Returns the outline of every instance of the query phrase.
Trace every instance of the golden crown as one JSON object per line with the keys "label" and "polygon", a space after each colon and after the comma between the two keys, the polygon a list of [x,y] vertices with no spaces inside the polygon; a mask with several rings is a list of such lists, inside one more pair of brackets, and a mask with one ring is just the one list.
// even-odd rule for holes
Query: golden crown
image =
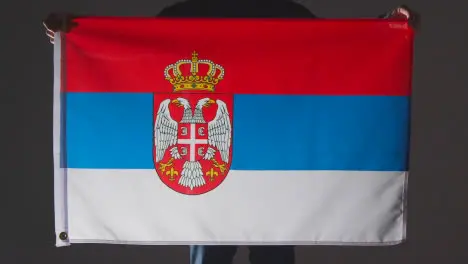
{"label": "golden crown", "polygon": [[[166,67],[164,74],[166,79],[173,85],[173,91],[195,91],[200,90],[213,92],[219,81],[223,79],[224,75],[224,68],[210,60],[199,60],[197,51],[193,51],[191,60],[183,59],[176,62]],[[207,68],[203,70],[203,74],[199,75],[200,66]],[[190,70],[186,69],[181,69],[189,65],[190,65]]]}

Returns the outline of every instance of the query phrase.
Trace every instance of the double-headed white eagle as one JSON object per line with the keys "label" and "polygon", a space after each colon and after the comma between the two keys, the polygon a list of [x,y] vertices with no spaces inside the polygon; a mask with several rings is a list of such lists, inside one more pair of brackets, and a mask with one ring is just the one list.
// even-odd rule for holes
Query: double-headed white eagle
{"label": "double-headed white eagle", "polygon": [[[155,157],[156,163],[160,162],[165,156],[166,150],[170,149],[171,161],[167,162],[172,164],[172,160],[182,159],[177,147],[179,124],[171,116],[169,106],[172,103],[184,108],[183,116],[180,123],[191,124],[201,124],[206,123],[203,114],[203,108],[216,103],[218,107],[215,118],[208,123],[208,143],[209,147],[203,157],[206,160],[212,160],[217,149],[220,153],[221,158],[224,163],[229,163],[229,158],[232,130],[229,114],[226,104],[221,100],[213,100],[209,98],[200,99],[197,103],[193,113],[189,101],[183,98],[178,98],[174,100],[167,99],[161,102],[157,113],[154,131],[156,152]],[[201,164],[196,160],[187,160],[183,165],[181,176],[178,182],[181,185],[191,189],[202,186],[206,183],[204,178]]]}

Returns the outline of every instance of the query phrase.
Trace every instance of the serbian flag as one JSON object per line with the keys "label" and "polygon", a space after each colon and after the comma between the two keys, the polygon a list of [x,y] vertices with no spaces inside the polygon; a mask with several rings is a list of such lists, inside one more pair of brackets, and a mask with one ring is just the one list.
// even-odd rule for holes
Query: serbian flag
{"label": "serbian flag", "polygon": [[77,26],[65,34],[57,34],[55,46],[54,127],[55,203],[57,247],[77,243],[163,244],[167,245],[212,244],[252,245],[259,244],[389,245],[404,242],[406,231],[406,185],[408,177],[408,162],[413,32],[406,22],[383,20],[307,20],[175,19],[89,17],[76,19]]}

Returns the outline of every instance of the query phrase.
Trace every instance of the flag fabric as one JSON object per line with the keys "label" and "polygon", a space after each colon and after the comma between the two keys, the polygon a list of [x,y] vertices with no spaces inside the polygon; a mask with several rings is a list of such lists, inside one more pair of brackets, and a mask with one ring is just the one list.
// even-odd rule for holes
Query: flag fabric
{"label": "flag fabric", "polygon": [[168,245],[213,244],[253,245],[258,244],[388,245],[400,243],[406,239],[406,190],[408,171],[413,32],[406,22],[378,20],[176,19],[89,17],[76,19],[77,26],[65,34],[57,33],[54,55],[55,80],[54,89],[54,137],[56,246],[66,246],[75,243],[162,244]]}

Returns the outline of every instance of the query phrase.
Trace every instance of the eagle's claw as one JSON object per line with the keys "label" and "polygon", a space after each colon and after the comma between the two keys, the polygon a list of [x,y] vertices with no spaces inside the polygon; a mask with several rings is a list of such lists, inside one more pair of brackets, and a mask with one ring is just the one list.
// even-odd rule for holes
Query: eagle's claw
{"label": "eagle's claw", "polygon": [[224,173],[226,170],[226,164],[222,163],[218,163],[215,159],[212,159],[213,165],[215,167],[219,169],[222,175],[223,173],[224,175]]}
{"label": "eagle's claw", "polygon": [[167,171],[166,170],[166,167],[170,167],[173,166],[173,160],[175,159],[171,158],[167,163],[162,163],[162,161],[159,165],[159,169],[163,172]]}

